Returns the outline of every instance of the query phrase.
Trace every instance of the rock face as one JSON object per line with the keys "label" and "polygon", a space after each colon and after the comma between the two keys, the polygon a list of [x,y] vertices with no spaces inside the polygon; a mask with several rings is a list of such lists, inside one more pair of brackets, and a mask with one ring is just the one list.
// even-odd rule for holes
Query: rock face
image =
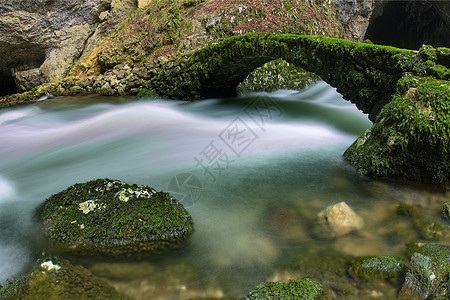
{"label": "rock face", "polygon": [[318,223],[322,225],[327,229],[333,237],[337,237],[342,236],[351,232],[363,228],[364,222],[344,201],[329,207],[322,211],[318,215]]}
{"label": "rock face", "polygon": [[375,1],[371,0],[336,0],[334,2],[341,24],[343,32],[344,38],[349,40],[362,41],[364,37],[366,30],[369,25],[369,21],[373,11]]}
{"label": "rock face", "polygon": [[131,254],[139,252],[150,252],[168,250],[183,246],[192,233],[193,229],[192,219],[181,203],[165,192],[157,192],[153,189],[148,187],[127,184],[120,181],[98,179],[82,184],[76,184],[46,200],[38,210],[38,216],[43,225],[43,232],[50,240],[57,251],[70,252],[85,254]]}
{"label": "rock face", "polygon": [[109,30],[114,29],[111,23],[116,23],[120,21],[119,15],[123,14],[133,7],[137,6],[136,0],[91,0],[85,1],[77,0],[73,1],[35,0],[5,0],[0,2],[0,77],[4,79],[15,77],[16,85],[20,88],[37,85],[51,80],[57,77],[64,77],[74,62],[82,53],[88,40],[96,31],[105,32],[106,26],[99,26],[103,21],[108,23]]}
{"label": "rock face", "polygon": [[[283,1],[275,1],[269,6],[258,2],[248,3],[244,1],[238,9],[233,1],[171,1],[170,5],[162,6],[147,0],[76,0],[72,1],[36,0],[5,0],[0,3],[0,90],[0,96],[24,90],[66,75],[75,62],[80,62],[80,68],[75,72],[84,72],[97,52],[85,55],[89,51],[99,46],[103,36],[116,30],[117,26],[130,11],[148,4],[145,9],[134,14],[121,34],[99,51],[99,63],[103,61],[101,55],[106,53],[106,61],[117,62],[111,68],[128,56],[130,61],[136,62],[150,55],[170,52],[175,49],[175,53],[195,50],[211,40],[215,41],[230,35],[259,31],[304,33],[344,37],[353,40],[361,40],[364,35],[372,9],[372,1],[341,0],[334,2],[312,3],[308,5],[291,3],[286,8]],[[211,27],[211,20],[218,24]],[[166,21],[174,19],[174,24]]]}

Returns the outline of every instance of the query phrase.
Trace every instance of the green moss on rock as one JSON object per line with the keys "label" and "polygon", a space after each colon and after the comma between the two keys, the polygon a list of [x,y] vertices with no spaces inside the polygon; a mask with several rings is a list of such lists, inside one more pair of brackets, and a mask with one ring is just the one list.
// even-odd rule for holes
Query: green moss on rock
{"label": "green moss on rock", "polygon": [[8,281],[4,286],[0,286],[0,299],[7,300],[13,300],[17,299],[28,300],[35,300],[40,299],[53,300],[68,299],[66,300],[91,299],[125,299],[131,299],[119,293],[105,281],[91,274],[88,270],[81,266],[73,266],[68,261],[60,259],[51,259],[53,260],[42,261],[35,271],[29,275],[18,279]]}
{"label": "green moss on rock", "polygon": [[137,93],[136,97],[139,98],[154,98],[158,96],[156,92],[153,90],[151,90],[144,88]]}
{"label": "green moss on rock", "polygon": [[404,203],[399,203],[396,207],[396,213],[401,216],[414,217],[418,217],[419,215],[419,211],[417,207]]}
{"label": "green moss on rock", "polygon": [[259,285],[244,298],[249,300],[252,299],[300,299],[308,300],[319,299],[329,299],[329,294],[320,283],[307,278],[304,279],[300,279],[290,280],[288,283],[279,281],[277,282],[273,282],[263,283]]}
{"label": "green moss on rock", "polygon": [[416,243],[415,247],[417,251],[412,256],[403,286],[398,299],[448,299],[450,283],[450,248],[448,245]]}
{"label": "green moss on rock", "polygon": [[442,212],[445,219],[450,222],[450,202],[447,202],[443,204],[443,212]]}
{"label": "green moss on rock", "polygon": [[43,231],[55,247],[60,251],[81,252],[85,254],[127,254],[144,251],[149,252],[165,250],[179,247],[185,244],[193,231],[193,225],[192,218],[182,205],[168,193],[158,192],[151,188],[144,186],[132,185],[116,180],[98,179],[81,184],[76,184],[61,192],[52,196],[44,202],[38,210],[38,216],[43,225]]}
{"label": "green moss on rock", "polygon": [[450,49],[445,47],[441,47],[437,48],[437,63],[445,66],[449,68],[450,66]]}
{"label": "green moss on rock", "polygon": [[450,242],[450,228],[449,226],[436,221],[423,218],[415,218],[414,223],[415,227],[422,237],[422,238],[433,241]]}
{"label": "green moss on rock", "polygon": [[380,257],[364,257],[356,258],[351,261],[351,266],[349,269],[349,273],[353,278],[362,279],[366,281],[371,281],[375,279],[394,279],[396,282],[402,274],[403,275],[406,270],[405,263],[405,259],[401,257],[394,257],[382,256]]}
{"label": "green moss on rock", "polygon": [[450,186],[450,117],[450,82],[428,77],[419,77],[407,76],[398,82],[397,92],[392,98],[391,102],[384,106],[374,125],[370,131],[365,133],[344,153],[344,157],[362,173],[377,177],[398,177],[424,183],[436,183],[444,188]]}

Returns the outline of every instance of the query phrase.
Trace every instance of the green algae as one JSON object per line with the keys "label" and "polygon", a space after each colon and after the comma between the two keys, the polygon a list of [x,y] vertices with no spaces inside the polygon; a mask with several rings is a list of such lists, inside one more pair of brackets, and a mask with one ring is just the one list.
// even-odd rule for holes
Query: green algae
{"label": "green algae", "polygon": [[306,300],[321,299],[329,299],[329,293],[325,290],[321,284],[308,278],[303,279],[299,279],[291,280],[287,283],[278,281],[279,282],[273,282],[263,283],[259,285],[247,295],[244,299],[302,299]]}
{"label": "green algae", "polygon": [[73,185],[64,191],[52,196],[44,202],[38,210],[38,217],[43,224],[43,229],[45,234],[59,251],[78,252],[86,254],[96,254],[100,253],[113,254],[129,254],[137,252],[151,252],[171,249],[184,245],[193,231],[193,224],[192,219],[181,203],[165,192],[158,192],[148,187],[126,184],[120,181],[105,179],[98,179],[86,183]]}
{"label": "green algae", "polygon": [[353,278],[362,279],[366,281],[372,281],[376,279],[393,279],[396,283],[399,279],[406,272],[405,258],[401,257],[394,257],[382,256],[380,257],[361,257],[353,259],[350,264],[349,273]]}
{"label": "green algae", "polygon": [[418,218],[414,220],[414,224],[416,229],[420,234],[422,238],[433,241],[444,242],[450,242],[450,228],[449,226],[436,221],[423,218]]}
{"label": "green algae", "polygon": [[417,207],[403,203],[399,203],[396,208],[396,213],[401,216],[412,217],[418,217],[419,215],[419,211]]}

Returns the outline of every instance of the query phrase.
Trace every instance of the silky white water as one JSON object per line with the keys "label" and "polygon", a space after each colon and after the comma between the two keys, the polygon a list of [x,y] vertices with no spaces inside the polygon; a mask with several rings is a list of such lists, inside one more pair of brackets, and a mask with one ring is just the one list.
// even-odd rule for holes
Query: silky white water
{"label": "silky white water", "polygon": [[[350,103],[345,101],[334,89],[321,82],[301,92],[284,91],[268,94],[264,93],[230,99],[212,99],[194,102],[154,99],[141,100],[94,97],[71,97],[51,99],[31,105],[0,111],[0,283],[12,276],[19,276],[28,270],[40,252],[33,241],[35,231],[34,210],[47,198],[73,184],[97,178],[108,178],[146,185],[172,193],[185,204],[194,219],[195,232],[187,249],[163,258],[137,262],[82,262],[96,274],[112,281],[116,287],[137,298],[176,299],[196,295],[241,295],[259,282],[270,279],[279,267],[281,261],[293,253],[323,247],[346,249],[361,242],[372,246],[362,249],[362,254],[398,252],[399,245],[390,246],[376,229],[368,229],[371,236],[330,242],[313,231],[315,214],[327,206],[344,200],[357,212],[368,215],[375,202],[389,200],[384,194],[380,198],[367,190],[368,180],[359,176],[342,159],[341,154],[372,123]],[[157,289],[162,284],[168,285],[164,292]]]}

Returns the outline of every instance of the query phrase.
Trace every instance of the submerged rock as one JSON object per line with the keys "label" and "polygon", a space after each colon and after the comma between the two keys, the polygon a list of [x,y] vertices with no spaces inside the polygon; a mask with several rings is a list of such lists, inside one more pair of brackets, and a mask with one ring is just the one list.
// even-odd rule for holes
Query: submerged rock
{"label": "submerged rock", "polygon": [[424,238],[428,240],[443,242],[450,242],[450,227],[440,222],[428,219],[422,218],[416,218],[414,221],[414,225],[416,229],[420,234]]}
{"label": "submerged rock", "polygon": [[404,272],[406,270],[404,258],[400,258],[383,256],[381,257],[366,257],[356,258],[352,260],[350,269],[349,270],[349,274],[356,279],[362,279],[368,281],[376,279],[392,279],[397,280]]}
{"label": "submerged rock", "polygon": [[59,259],[52,259],[44,261],[29,275],[16,280],[11,280],[5,285],[0,287],[0,299],[20,299],[24,300],[45,299],[115,299],[130,299],[130,298],[118,292],[105,281],[91,274],[88,270],[81,266],[73,266],[68,261]]}
{"label": "submerged rock", "polygon": [[121,181],[105,179],[98,179],[81,184],[76,184],[61,192],[52,196],[45,201],[38,210],[38,216],[43,225],[43,231],[58,251],[71,252],[81,252],[85,254],[129,254],[137,252],[150,252],[173,249],[184,245],[192,233],[193,229],[192,218],[182,205],[168,193],[158,192],[149,187],[127,184]]}
{"label": "submerged rock", "polygon": [[450,202],[447,202],[443,204],[443,214],[446,220],[450,222]]}
{"label": "submerged rock", "polygon": [[244,298],[248,300],[255,299],[327,299],[327,292],[321,284],[308,278],[303,279],[299,279],[291,280],[288,282],[273,282],[263,283],[259,285]]}
{"label": "submerged rock", "polygon": [[359,230],[363,227],[364,223],[363,219],[359,216],[344,202],[339,203],[328,207],[322,211],[318,215],[318,223],[328,230],[331,236],[335,237],[339,237],[347,234],[352,231]]}

